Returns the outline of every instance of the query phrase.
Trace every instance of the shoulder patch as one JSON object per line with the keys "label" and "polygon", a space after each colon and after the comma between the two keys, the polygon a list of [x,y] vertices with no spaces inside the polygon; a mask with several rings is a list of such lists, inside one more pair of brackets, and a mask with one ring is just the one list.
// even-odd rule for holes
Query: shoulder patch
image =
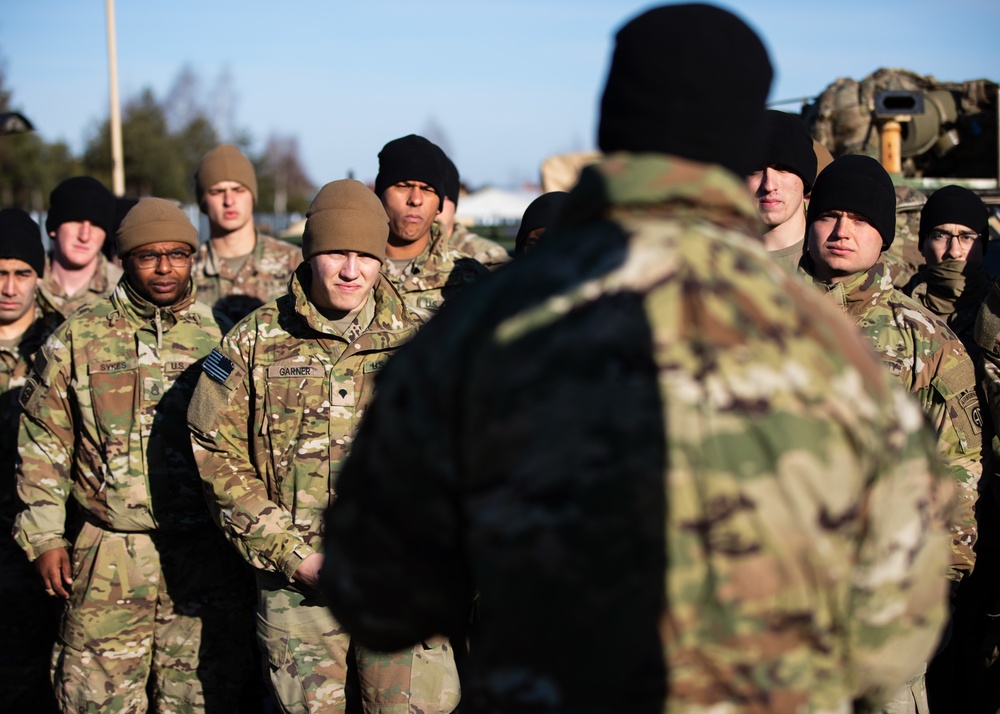
{"label": "shoulder patch", "polygon": [[211,353],[206,357],[202,367],[203,371],[213,380],[221,384],[225,384],[235,369],[235,366],[231,360],[223,355],[218,349],[213,349]]}

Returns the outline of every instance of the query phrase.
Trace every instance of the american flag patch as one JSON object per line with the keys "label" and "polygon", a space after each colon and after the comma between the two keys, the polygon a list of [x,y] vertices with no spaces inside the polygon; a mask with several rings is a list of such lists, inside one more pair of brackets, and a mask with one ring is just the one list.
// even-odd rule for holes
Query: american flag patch
{"label": "american flag patch", "polygon": [[206,358],[203,364],[203,371],[211,378],[223,385],[231,374],[234,368],[233,362],[222,354],[218,349],[214,349]]}

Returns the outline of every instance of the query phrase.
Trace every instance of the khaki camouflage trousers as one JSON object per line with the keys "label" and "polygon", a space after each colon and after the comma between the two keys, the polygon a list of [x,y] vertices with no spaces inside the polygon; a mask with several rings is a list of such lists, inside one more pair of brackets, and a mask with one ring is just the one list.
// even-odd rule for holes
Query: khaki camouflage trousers
{"label": "khaki camouflage trousers", "polygon": [[[288,588],[284,576],[258,572],[258,636],[263,654],[265,672],[282,711],[291,714],[315,714],[321,712],[345,712],[347,705],[346,686],[350,637],[333,617],[319,593]],[[354,652],[365,714],[448,714],[458,706],[460,691],[452,648],[446,639],[437,639],[397,653],[378,653],[355,645]]]}
{"label": "khaki camouflage trousers", "polygon": [[[63,712],[145,712],[148,708],[162,714],[175,712],[230,711],[253,668],[247,653],[251,634],[251,602],[244,589],[251,587],[248,571],[218,530],[211,526],[188,533],[125,533],[108,531],[87,522],[78,537],[72,553],[73,581],[71,597],[64,613],[59,639],[53,652],[52,675],[57,699]],[[148,706],[147,679],[155,706]]]}

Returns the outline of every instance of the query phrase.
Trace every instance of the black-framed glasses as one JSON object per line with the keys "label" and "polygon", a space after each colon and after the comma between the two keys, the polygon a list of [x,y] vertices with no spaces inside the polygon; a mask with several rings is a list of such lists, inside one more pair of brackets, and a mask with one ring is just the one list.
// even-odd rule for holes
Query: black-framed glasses
{"label": "black-framed glasses", "polygon": [[138,251],[131,254],[132,259],[138,267],[145,269],[151,269],[157,267],[163,257],[166,257],[170,266],[176,268],[185,267],[193,254],[191,251],[178,249],[165,252],[149,251]]}
{"label": "black-framed glasses", "polygon": [[940,230],[935,229],[928,232],[927,239],[935,243],[944,244],[950,244],[953,240],[957,240],[960,246],[964,248],[970,248],[976,240],[980,237],[979,234],[972,232],[965,232],[957,234],[953,234]]}

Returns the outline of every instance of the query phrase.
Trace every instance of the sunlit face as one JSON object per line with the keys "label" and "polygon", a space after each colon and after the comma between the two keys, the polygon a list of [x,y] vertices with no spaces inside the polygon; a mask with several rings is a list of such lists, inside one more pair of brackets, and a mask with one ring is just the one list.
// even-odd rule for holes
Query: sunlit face
{"label": "sunlit face", "polygon": [[314,255],[310,260],[312,275],[310,294],[312,301],[320,308],[347,313],[363,305],[378,279],[381,264],[379,260],[367,254],[353,251],[335,251]]}
{"label": "sunlit face", "polygon": [[54,259],[67,268],[77,270],[82,269],[94,263],[97,259],[106,238],[105,230],[87,220],[81,221],[67,221],[60,224],[55,231],[50,231],[50,235],[53,239],[52,246]]}
{"label": "sunlit face", "polygon": [[802,180],[797,174],[772,166],[768,166],[747,176],[747,185],[753,195],[755,206],[762,221],[768,228],[774,228],[785,223],[798,213],[803,212],[804,194],[804,185]]}
{"label": "sunlit face", "polygon": [[0,260],[0,325],[9,325],[17,322],[33,311],[36,287],[39,277],[33,268],[23,260],[8,258]]}
{"label": "sunlit face", "polygon": [[203,198],[203,205],[213,231],[227,233],[233,232],[243,228],[252,220],[254,203],[252,194],[248,188],[239,182],[228,180],[224,180],[214,184],[205,191]]}
{"label": "sunlit face", "polygon": [[882,251],[882,238],[876,228],[861,215],[841,210],[823,212],[808,228],[808,250],[814,262],[816,278],[824,282],[839,283],[849,276],[870,269],[877,261]]}
{"label": "sunlit face", "polygon": [[389,219],[390,236],[407,244],[423,240],[429,237],[432,223],[440,210],[441,200],[435,190],[427,184],[419,181],[404,181],[387,187],[382,193],[382,202]]}
{"label": "sunlit face", "polygon": [[155,305],[162,307],[173,305],[186,295],[189,286],[193,260],[193,250],[188,243],[174,241],[162,241],[138,247],[123,258],[123,269],[131,285],[139,295]]}
{"label": "sunlit face", "polygon": [[964,225],[950,223],[936,226],[924,238],[922,251],[926,264],[932,267],[950,259],[971,262],[983,262],[983,238],[976,235],[974,230]]}

